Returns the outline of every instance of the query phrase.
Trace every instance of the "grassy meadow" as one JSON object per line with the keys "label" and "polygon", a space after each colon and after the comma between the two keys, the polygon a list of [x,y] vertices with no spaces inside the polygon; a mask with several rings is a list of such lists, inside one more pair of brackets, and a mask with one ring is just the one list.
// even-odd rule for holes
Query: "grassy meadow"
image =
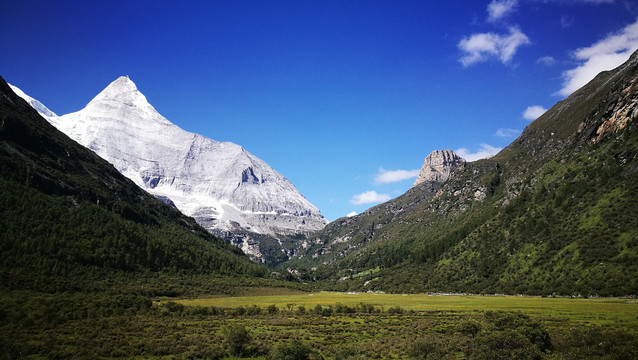
{"label": "grassy meadow", "polygon": [[558,319],[598,325],[616,326],[618,325],[638,331],[638,300],[610,298],[594,298],[586,299],[526,297],[512,296],[469,296],[447,295],[409,294],[352,293],[323,292],[308,293],[295,292],[287,294],[263,296],[214,297],[179,300],[177,302],[187,306],[213,306],[221,308],[236,308],[240,306],[253,306],[265,307],[275,304],[280,310],[302,306],[309,310],[317,305],[334,307],[338,304],[349,306],[355,306],[362,303],[369,304],[384,310],[394,307],[399,307],[406,311],[429,312],[446,312],[465,313],[491,311],[519,311],[532,317]]}
{"label": "grassy meadow", "polygon": [[164,359],[236,359],[240,358],[278,360],[315,359],[636,359],[638,355],[638,303],[632,299],[578,299],[502,296],[442,296],[390,294],[314,292],[264,287],[241,287],[232,292],[235,296],[223,295],[188,299],[164,297],[160,300],[142,295],[103,293],[76,293],[46,294],[27,291],[0,292],[0,354],[9,359],[18,358],[110,359],[123,358]]}

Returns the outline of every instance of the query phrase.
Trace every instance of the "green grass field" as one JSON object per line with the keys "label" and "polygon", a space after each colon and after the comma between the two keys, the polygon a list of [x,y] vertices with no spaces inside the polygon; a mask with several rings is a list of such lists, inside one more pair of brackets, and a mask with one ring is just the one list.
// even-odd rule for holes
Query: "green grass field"
{"label": "green grass field", "polygon": [[493,310],[519,311],[537,318],[565,319],[571,322],[583,322],[598,325],[618,325],[638,331],[638,300],[608,298],[586,299],[552,298],[505,296],[453,296],[418,294],[414,295],[365,293],[353,294],[329,292],[319,292],[317,293],[293,293],[285,295],[263,296],[219,297],[180,300],[178,302],[186,306],[213,306],[223,308],[232,308],[255,305],[265,307],[273,304],[282,309],[288,306],[312,308],[317,305],[330,306],[337,304],[352,306],[362,303],[373,305],[387,309],[391,307],[398,306],[405,310],[436,312],[444,311],[465,313],[470,312],[481,312]]}
{"label": "green grass field", "polygon": [[[247,288],[237,288],[234,293],[242,296],[222,296],[192,299],[167,298],[159,303],[143,296],[103,294],[39,294],[17,291],[0,293],[0,352],[6,358],[55,358],[84,359],[139,358],[162,359],[189,358],[232,359],[243,358],[268,360],[291,359],[331,359],[348,360],[377,359],[450,359],[486,360],[496,359],[638,359],[638,301],[626,299],[580,299],[490,296],[442,296],[387,294],[352,294],[328,292],[307,293],[286,289]],[[295,351],[309,356],[286,357]]]}

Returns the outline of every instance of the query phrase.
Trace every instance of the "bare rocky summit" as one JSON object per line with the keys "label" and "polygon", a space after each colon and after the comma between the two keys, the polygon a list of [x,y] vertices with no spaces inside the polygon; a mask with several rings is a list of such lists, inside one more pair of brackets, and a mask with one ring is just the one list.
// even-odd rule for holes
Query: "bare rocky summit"
{"label": "bare rocky summit", "polygon": [[466,161],[451,150],[435,150],[425,158],[421,171],[412,187],[416,186],[424,182],[428,181],[443,182],[447,180],[454,169],[464,164]]}

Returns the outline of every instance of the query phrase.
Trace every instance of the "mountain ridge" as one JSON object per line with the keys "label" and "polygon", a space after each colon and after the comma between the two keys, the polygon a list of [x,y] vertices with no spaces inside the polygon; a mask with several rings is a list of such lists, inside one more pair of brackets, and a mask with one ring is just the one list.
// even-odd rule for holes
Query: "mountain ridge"
{"label": "mountain ridge", "polygon": [[638,52],[617,69],[599,75],[587,85],[553,107],[526,128],[520,137],[494,157],[467,163],[452,174],[444,183],[434,186],[427,182],[417,186],[400,196],[349,219],[338,219],[316,234],[303,253],[290,261],[290,266],[300,267],[302,278],[323,281],[342,290],[409,292],[438,291],[493,293],[612,295],[637,294],[638,286],[634,274],[638,273],[638,223],[634,215],[638,208],[634,194],[638,191],[638,139],[635,122],[638,99]]}
{"label": "mountain ridge", "polygon": [[[286,255],[285,247],[276,246],[281,240],[291,242],[288,237],[308,234],[323,227],[326,222],[318,209],[304,198],[289,180],[240,146],[229,142],[217,142],[201,135],[184,131],[159,114],[128,77],[122,76],[114,81],[90,101],[84,109],[67,115],[46,117],[51,123],[76,140],[112,163],[120,172],[134,181],[137,185],[155,195],[170,199],[186,215],[192,216],[208,230],[227,239],[245,250],[256,259],[268,262]],[[262,242],[270,242],[262,249],[258,249]]]}
{"label": "mountain ridge", "polygon": [[213,275],[261,277],[266,274],[265,268],[253,263],[239,250],[207,232],[193,220],[142,190],[102,158],[77,143],[51,125],[29,104],[15,94],[0,77],[0,211],[3,215],[0,220],[0,275],[2,287],[13,289],[32,288],[39,290],[59,286],[66,290],[64,282],[80,282],[92,278],[111,277],[121,272],[129,275],[145,273],[156,274],[197,273]]}

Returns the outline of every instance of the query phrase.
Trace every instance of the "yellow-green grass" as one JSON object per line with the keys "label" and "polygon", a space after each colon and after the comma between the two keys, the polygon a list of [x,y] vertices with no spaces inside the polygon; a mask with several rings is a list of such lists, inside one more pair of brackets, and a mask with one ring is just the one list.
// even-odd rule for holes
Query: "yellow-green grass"
{"label": "yellow-green grass", "polygon": [[638,328],[638,303],[634,300],[602,298],[592,299],[550,298],[507,296],[454,296],[419,294],[387,294],[365,293],[353,294],[330,292],[310,293],[268,296],[218,297],[181,300],[177,301],[187,306],[213,306],[223,308],[232,308],[256,305],[262,307],[266,307],[274,304],[283,310],[292,304],[295,308],[302,306],[310,309],[317,305],[328,306],[339,304],[353,306],[361,303],[373,305],[387,309],[391,307],[398,306],[405,310],[424,311],[440,311],[469,312],[495,310],[520,311],[531,316],[582,322],[600,325],[620,325]]}

